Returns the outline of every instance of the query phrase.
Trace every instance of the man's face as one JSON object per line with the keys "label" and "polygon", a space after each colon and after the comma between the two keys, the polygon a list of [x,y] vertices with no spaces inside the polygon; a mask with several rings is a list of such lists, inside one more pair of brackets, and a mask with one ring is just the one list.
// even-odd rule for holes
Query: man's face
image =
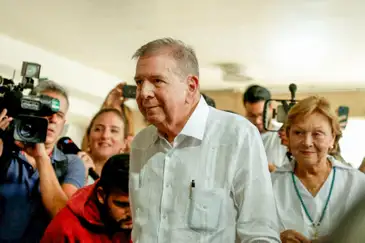
{"label": "man's face", "polygon": [[251,103],[247,102],[244,104],[246,112],[246,118],[257,127],[260,133],[264,133],[265,131],[263,122],[264,108],[265,101],[257,101],[259,102]]}
{"label": "man's face", "polygon": [[66,122],[66,115],[68,108],[68,106],[66,98],[62,95],[55,92],[50,91],[46,91],[41,94],[46,95],[59,100],[60,104],[60,108],[58,112],[50,116],[44,118],[47,118],[49,123],[48,126],[47,135],[45,143],[47,145],[54,145],[57,141],[63,130],[65,122]]}
{"label": "man's face", "polygon": [[99,202],[103,205],[104,209],[104,213],[108,214],[107,216],[109,219],[107,224],[111,222],[115,226],[121,229],[132,229],[132,221],[128,195],[120,190],[113,190],[107,195],[104,194],[101,188],[99,188],[98,195]]}
{"label": "man's face", "polygon": [[184,108],[191,99],[194,91],[190,91],[188,81],[190,77],[183,77],[183,75],[179,73],[176,61],[170,56],[164,53],[139,58],[136,67],[135,79],[137,86],[137,92],[136,99],[140,110],[148,122],[158,127],[161,125],[168,126],[168,124],[178,123],[184,115]]}

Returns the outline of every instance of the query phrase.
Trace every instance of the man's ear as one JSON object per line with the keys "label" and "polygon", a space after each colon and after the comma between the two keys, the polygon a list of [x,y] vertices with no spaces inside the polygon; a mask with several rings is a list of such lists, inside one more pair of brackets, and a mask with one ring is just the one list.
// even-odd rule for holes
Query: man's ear
{"label": "man's ear", "polygon": [[198,91],[199,87],[199,78],[196,76],[190,76],[188,79],[188,88],[190,92],[195,93]]}
{"label": "man's ear", "polygon": [[196,96],[199,91],[199,78],[196,76],[189,76],[187,80],[188,88],[187,104],[188,103],[192,103]]}
{"label": "man's ear", "polygon": [[102,187],[98,186],[100,187],[97,187],[96,192],[97,198],[100,204],[104,204],[105,202],[105,192]]}

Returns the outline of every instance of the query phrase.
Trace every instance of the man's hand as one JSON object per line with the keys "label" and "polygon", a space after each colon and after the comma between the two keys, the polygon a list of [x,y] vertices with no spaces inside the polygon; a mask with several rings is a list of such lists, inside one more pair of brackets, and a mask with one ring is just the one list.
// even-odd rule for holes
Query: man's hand
{"label": "man's hand", "polygon": [[0,114],[0,156],[2,155],[3,149],[4,144],[2,139],[4,135],[4,132],[8,127],[10,123],[13,119],[14,118],[8,117],[6,116],[7,112],[7,111],[5,108]]}
{"label": "man's hand", "polygon": [[270,173],[275,171],[276,170],[276,166],[274,164],[269,162],[268,166],[269,170]]}
{"label": "man's hand", "polygon": [[0,129],[4,130],[8,127],[10,123],[13,119],[13,118],[6,116],[7,112],[7,111],[5,108],[0,114]]}
{"label": "man's hand", "polygon": [[127,100],[123,97],[123,87],[126,83],[122,82],[124,83],[119,83],[116,87],[111,90],[105,100],[103,106],[109,108],[115,108],[120,109],[121,105]]}
{"label": "man's hand", "polygon": [[93,161],[89,155],[89,154],[83,151],[80,151],[77,155],[84,163],[86,174],[86,179],[88,176],[88,172],[91,167],[94,171],[95,169],[95,165]]}
{"label": "man's hand", "polygon": [[28,145],[25,146],[22,142],[18,141],[15,141],[15,144],[24,151],[30,156],[34,158],[36,161],[36,162],[41,158],[49,158],[49,156],[47,153],[44,143],[40,143],[36,144]]}
{"label": "man's hand", "polygon": [[347,120],[347,116],[345,115],[341,116],[338,117],[340,125],[341,130],[344,131],[346,127],[348,122]]}
{"label": "man's hand", "polygon": [[311,240],[308,239],[304,236],[298,232],[293,230],[287,230],[280,233],[280,238],[282,242],[283,243],[311,243]]}

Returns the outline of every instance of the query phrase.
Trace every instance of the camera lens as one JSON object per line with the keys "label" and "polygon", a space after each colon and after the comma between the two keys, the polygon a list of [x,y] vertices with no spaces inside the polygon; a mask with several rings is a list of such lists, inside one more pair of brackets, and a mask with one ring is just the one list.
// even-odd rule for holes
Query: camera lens
{"label": "camera lens", "polygon": [[32,125],[33,124],[25,124],[19,127],[19,133],[22,137],[26,138],[30,138],[35,136],[37,132],[37,129],[34,129]]}

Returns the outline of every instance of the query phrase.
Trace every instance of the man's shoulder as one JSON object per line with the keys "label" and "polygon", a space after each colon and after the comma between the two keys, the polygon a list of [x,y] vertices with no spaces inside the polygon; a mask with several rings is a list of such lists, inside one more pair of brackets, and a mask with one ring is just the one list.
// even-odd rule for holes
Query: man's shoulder
{"label": "man's shoulder", "polygon": [[143,129],[139,132],[137,134],[134,138],[132,142],[132,148],[137,148],[146,147],[150,145],[156,138],[156,136],[158,136],[156,127],[152,126],[154,125],[149,125],[149,126]]}
{"label": "man's shoulder", "polygon": [[210,111],[207,123],[208,127],[221,128],[220,130],[224,133],[228,132],[229,133],[233,133],[237,135],[240,134],[244,133],[249,134],[253,133],[258,132],[256,127],[249,121],[244,117],[240,115],[212,108]]}
{"label": "man's shoulder", "polygon": [[81,226],[82,227],[80,222],[78,218],[76,217],[68,206],[66,206],[56,215],[48,226],[44,234],[43,238],[41,242],[51,242],[58,238],[60,239],[64,239],[69,237],[70,236],[76,236],[75,233],[76,231],[77,233]]}

